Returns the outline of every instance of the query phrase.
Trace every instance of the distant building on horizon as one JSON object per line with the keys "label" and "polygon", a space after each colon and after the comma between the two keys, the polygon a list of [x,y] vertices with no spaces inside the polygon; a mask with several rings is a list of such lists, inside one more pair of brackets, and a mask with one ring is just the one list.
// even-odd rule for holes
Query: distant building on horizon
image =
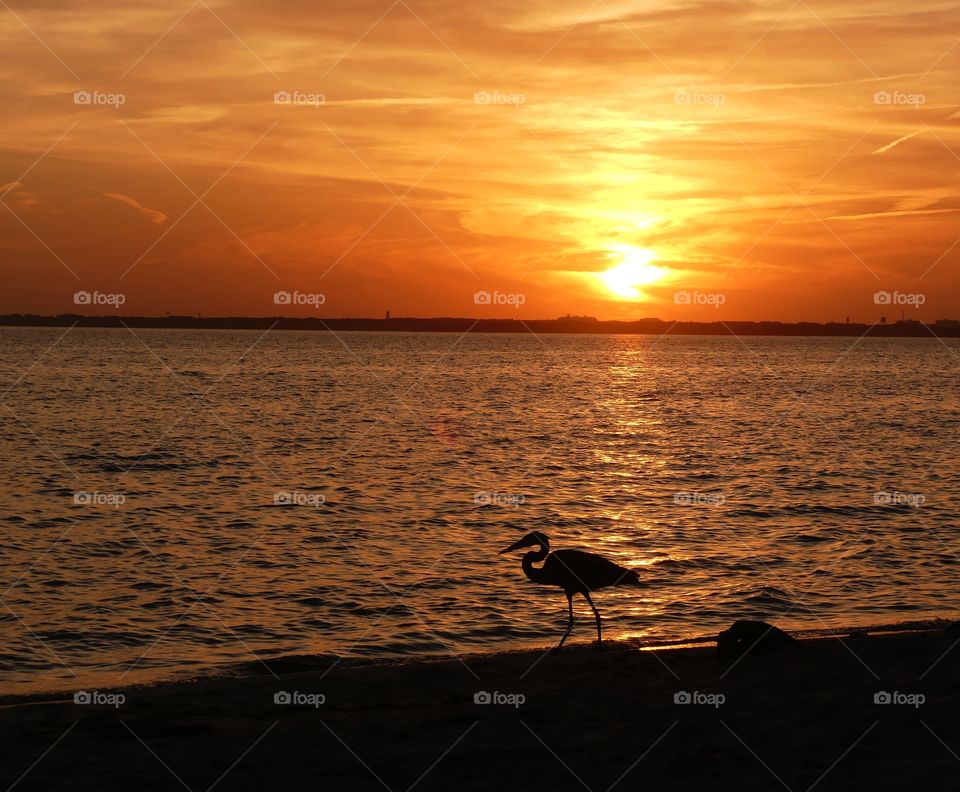
{"label": "distant building on horizon", "polygon": [[557,321],[585,321],[596,322],[599,320],[595,317],[582,315],[572,315],[568,313],[568,314],[564,316],[558,317]]}

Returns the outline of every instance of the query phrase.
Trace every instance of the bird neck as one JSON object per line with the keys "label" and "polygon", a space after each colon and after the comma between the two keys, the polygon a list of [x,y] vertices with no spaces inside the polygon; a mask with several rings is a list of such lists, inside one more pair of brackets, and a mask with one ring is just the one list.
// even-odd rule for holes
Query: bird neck
{"label": "bird neck", "polygon": [[542,568],[534,567],[533,564],[543,561],[549,553],[549,547],[545,545],[541,545],[537,551],[530,552],[525,554],[522,559],[522,569],[527,578],[534,582],[540,582],[543,572]]}

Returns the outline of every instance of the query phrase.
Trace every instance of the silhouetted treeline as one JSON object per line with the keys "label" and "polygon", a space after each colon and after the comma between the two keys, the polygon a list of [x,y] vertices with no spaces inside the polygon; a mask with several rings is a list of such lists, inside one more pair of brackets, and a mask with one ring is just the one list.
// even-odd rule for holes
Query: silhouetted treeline
{"label": "silhouetted treeline", "polygon": [[859,323],[798,323],[734,321],[716,322],[672,322],[651,318],[629,321],[600,321],[580,318],[541,320],[447,318],[393,318],[387,319],[353,318],[235,317],[204,317],[182,316],[150,317],[126,316],[85,316],[70,314],[48,316],[12,314],[0,316],[0,326],[108,327],[199,329],[300,330],[431,332],[614,334],[726,335],[815,336],[942,337],[960,337],[960,323],[938,321],[933,324],[910,321],[871,325]]}

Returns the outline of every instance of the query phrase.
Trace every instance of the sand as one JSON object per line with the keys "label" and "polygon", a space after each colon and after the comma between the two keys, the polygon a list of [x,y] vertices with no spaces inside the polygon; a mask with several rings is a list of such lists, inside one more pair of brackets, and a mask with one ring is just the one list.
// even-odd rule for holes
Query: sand
{"label": "sand", "polygon": [[[934,631],[801,641],[799,648],[724,665],[710,646],[644,652],[633,643],[608,644],[602,653],[589,644],[572,644],[560,654],[527,651],[434,661],[365,665],[315,659],[307,670],[288,661],[276,678],[267,673],[131,688],[91,705],[41,697],[8,700],[0,710],[4,738],[0,747],[0,784],[4,790],[127,789],[498,790],[768,790],[946,790],[960,787],[960,645],[960,635]],[[489,692],[491,703],[474,702],[479,691]],[[889,693],[892,703],[874,703],[880,691]],[[274,703],[278,692],[288,693],[292,703]],[[680,692],[688,692],[691,703],[674,702]]]}

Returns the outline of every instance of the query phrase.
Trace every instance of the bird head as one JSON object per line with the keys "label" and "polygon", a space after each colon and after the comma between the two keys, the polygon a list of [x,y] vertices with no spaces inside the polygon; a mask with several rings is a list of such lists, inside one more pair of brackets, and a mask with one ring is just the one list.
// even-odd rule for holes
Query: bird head
{"label": "bird head", "polygon": [[523,548],[527,547],[538,546],[545,548],[549,548],[549,541],[546,535],[537,531],[535,531],[528,534],[518,541],[501,551],[500,554],[503,554]]}

